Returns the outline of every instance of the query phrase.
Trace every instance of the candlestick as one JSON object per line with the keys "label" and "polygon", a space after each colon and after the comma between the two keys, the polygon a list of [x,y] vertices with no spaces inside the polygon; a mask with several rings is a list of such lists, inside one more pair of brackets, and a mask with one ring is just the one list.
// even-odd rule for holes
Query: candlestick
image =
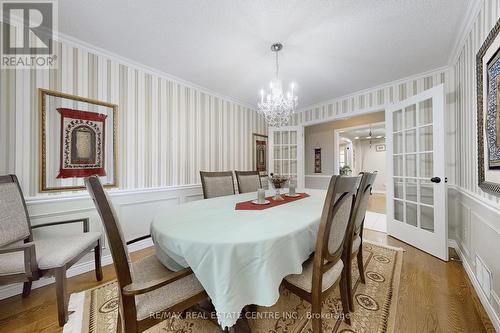
{"label": "candlestick", "polygon": [[265,202],[265,190],[263,189],[258,189],[258,203],[260,204],[264,204]]}

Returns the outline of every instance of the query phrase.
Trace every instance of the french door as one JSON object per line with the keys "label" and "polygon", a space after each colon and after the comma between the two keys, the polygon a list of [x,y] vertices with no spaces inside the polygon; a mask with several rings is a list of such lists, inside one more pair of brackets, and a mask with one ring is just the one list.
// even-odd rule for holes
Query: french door
{"label": "french door", "polygon": [[386,124],[388,151],[387,230],[388,234],[446,261],[448,260],[446,184],[445,170],[444,123],[444,89],[441,85],[386,108]]}
{"label": "french door", "polygon": [[269,172],[278,175],[287,176],[297,181],[297,187],[301,188],[305,188],[304,165],[304,145],[303,126],[284,126],[286,127],[274,128],[270,127],[268,131],[269,139]]}

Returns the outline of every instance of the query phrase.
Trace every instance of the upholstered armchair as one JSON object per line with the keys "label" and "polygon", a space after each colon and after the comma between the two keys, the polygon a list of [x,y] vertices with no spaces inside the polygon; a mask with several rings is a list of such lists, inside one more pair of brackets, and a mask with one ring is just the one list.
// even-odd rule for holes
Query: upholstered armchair
{"label": "upholstered armchair", "polygon": [[182,312],[204,300],[208,299],[208,296],[190,268],[185,268],[178,271],[171,271],[160,262],[154,254],[143,258],[138,261],[132,262],[126,245],[147,237],[142,237],[129,242],[125,241],[119,221],[112,204],[102,186],[98,176],[91,176],[85,179],[86,186],[100,216],[108,238],[119,287],[119,315],[118,332],[135,333],[141,332],[163,320],[169,315]]}
{"label": "upholstered armchair", "polygon": [[312,316],[311,320],[313,333],[322,333],[322,303],[327,295],[335,286],[339,285],[343,313],[345,322],[350,325],[348,290],[349,289],[347,272],[345,268],[348,259],[344,250],[344,244],[350,240],[350,224],[355,202],[356,193],[361,177],[353,177],[333,176],[330,181],[326,196],[320,221],[314,254],[303,264],[303,270],[301,274],[293,274],[286,277],[283,282],[285,287],[293,293],[310,303]]}
{"label": "upholstered armchair", "polygon": [[[95,273],[98,281],[102,280],[101,259],[101,232],[89,232],[89,222],[88,218],[48,223],[31,226],[30,220],[24,198],[16,176],[12,175],[0,176],[0,285],[24,282],[22,296],[26,297],[30,294],[32,282],[43,276],[55,276],[59,326],[63,326],[67,319],[66,271],[70,267],[90,251],[94,250],[95,260]],[[33,229],[58,226],[73,223],[81,223],[83,227],[83,233],[69,236],[56,236],[44,237],[39,239],[33,236]]]}

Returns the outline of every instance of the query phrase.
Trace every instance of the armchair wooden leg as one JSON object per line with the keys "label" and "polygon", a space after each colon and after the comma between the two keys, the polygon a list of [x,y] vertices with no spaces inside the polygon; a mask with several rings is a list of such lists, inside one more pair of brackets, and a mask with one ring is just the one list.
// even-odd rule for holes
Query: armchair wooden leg
{"label": "armchair wooden leg", "polygon": [[344,268],[346,276],[346,288],[348,303],[348,307],[349,311],[354,311],[353,297],[352,280],[352,254],[348,252],[348,257],[346,260],[346,265]]}
{"label": "armchair wooden leg", "polygon": [[102,271],[101,256],[101,248],[100,241],[99,239],[97,245],[94,249],[95,263],[95,272],[97,281],[101,281],[103,277]]}
{"label": "armchair wooden leg", "polygon": [[317,300],[312,300],[311,317],[312,329],[313,333],[322,333],[322,324],[321,311],[322,311],[321,307],[322,303],[321,304],[321,299]]}
{"label": "armchair wooden leg", "polygon": [[362,245],[361,245],[358,251],[357,256],[357,263],[359,272],[360,280],[361,283],[365,284],[365,277],[363,261]]}
{"label": "armchair wooden leg", "polygon": [[344,317],[344,321],[349,325],[351,325],[350,315],[349,308],[348,289],[351,287],[347,285],[347,275],[344,269],[341,275],[341,277],[339,286],[340,290],[342,306],[342,309]]}
{"label": "armchair wooden leg", "polygon": [[22,296],[23,298],[28,297],[31,291],[32,283],[32,281],[26,281],[28,282],[24,282],[23,287]]}
{"label": "armchair wooden leg", "polygon": [[63,327],[68,318],[67,307],[67,303],[66,286],[67,282],[66,275],[66,267],[55,268],[55,272],[56,294],[57,298],[58,316],[59,326]]}

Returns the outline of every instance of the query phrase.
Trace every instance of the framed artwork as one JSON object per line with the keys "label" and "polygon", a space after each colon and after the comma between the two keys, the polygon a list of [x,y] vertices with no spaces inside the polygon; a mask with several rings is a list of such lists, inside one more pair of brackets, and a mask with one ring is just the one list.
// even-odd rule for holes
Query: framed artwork
{"label": "framed artwork", "polygon": [[380,144],[375,146],[376,152],[382,152],[386,151],[386,145],[384,144]]}
{"label": "framed artwork", "polygon": [[255,133],[251,136],[253,137],[253,160],[254,170],[258,171],[262,176],[267,175],[268,165],[268,136]]}
{"label": "framed artwork", "polygon": [[479,185],[482,190],[495,195],[500,196],[500,38],[499,34],[500,28],[500,19],[491,31],[481,47],[476,57],[477,93],[478,161],[478,173]]}
{"label": "framed artwork", "polygon": [[314,167],[315,173],[321,173],[321,148],[315,148],[314,151]]}
{"label": "framed artwork", "polygon": [[118,186],[117,172],[117,105],[43,89],[39,89],[40,135],[40,192],[69,191],[85,189],[83,178],[92,175],[99,176],[104,186],[113,187]]}

